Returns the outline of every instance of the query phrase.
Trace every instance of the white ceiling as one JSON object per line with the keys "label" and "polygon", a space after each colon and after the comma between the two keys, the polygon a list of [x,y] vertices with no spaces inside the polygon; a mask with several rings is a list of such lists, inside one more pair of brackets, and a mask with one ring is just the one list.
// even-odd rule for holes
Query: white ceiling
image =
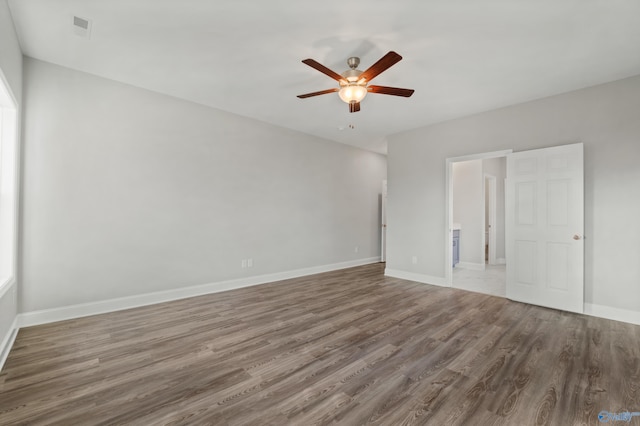
{"label": "white ceiling", "polygon": [[[394,1],[208,0],[8,0],[23,50],[28,56],[333,140],[379,152],[386,152],[386,136],[401,131],[622,78],[640,74],[640,0],[398,0]],[[373,84],[416,89],[411,99],[369,93],[362,103],[362,111],[351,114],[336,93],[302,100],[295,95],[336,87],[336,81],[299,62],[310,57],[340,73],[347,69],[346,58],[359,55],[362,71],[392,49],[405,58],[375,79]],[[93,25],[90,39],[75,36],[71,23],[73,14],[91,20]]]}

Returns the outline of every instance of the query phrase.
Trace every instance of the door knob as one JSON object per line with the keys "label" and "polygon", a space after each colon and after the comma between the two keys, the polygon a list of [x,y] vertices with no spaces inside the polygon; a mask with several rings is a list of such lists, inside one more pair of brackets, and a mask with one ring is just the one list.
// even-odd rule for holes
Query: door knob
{"label": "door knob", "polygon": [[575,234],[573,237],[574,240],[580,240],[582,238],[581,235]]}

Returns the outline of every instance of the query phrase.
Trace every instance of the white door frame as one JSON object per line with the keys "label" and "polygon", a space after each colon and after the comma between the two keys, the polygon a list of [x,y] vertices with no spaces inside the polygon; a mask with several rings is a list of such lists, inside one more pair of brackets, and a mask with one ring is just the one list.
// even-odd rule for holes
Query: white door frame
{"label": "white door frame", "polygon": [[505,157],[513,152],[512,148],[507,150],[488,152],[448,158],[445,161],[446,170],[445,185],[445,275],[447,286],[452,287],[453,283],[452,264],[452,257],[453,211],[453,181],[452,177],[453,169],[453,163],[479,159],[487,159]]}
{"label": "white door frame", "polygon": [[[488,216],[483,220],[488,221],[489,226],[488,231],[488,241],[483,241],[483,246],[488,245],[488,264],[493,265],[497,264],[496,259],[496,203],[497,177],[490,174],[484,173],[483,185],[485,196],[483,199],[486,207],[483,210],[483,214],[488,211]],[[486,197],[487,191],[488,189],[488,197]]]}
{"label": "white door frame", "polygon": [[386,218],[387,200],[387,180],[382,181],[381,207],[381,262],[386,262],[386,232],[387,222]]}

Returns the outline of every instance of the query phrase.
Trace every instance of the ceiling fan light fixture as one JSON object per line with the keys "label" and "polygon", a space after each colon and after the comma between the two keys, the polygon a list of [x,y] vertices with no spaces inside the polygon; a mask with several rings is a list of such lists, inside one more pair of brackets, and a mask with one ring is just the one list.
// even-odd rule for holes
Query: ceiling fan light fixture
{"label": "ceiling fan light fixture", "polygon": [[363,100],[367,93],[367,89],[365,85],[361,85],[356,83],[351,83],[341,87],[338,93],[341,100],[347,103],[358,103]]}

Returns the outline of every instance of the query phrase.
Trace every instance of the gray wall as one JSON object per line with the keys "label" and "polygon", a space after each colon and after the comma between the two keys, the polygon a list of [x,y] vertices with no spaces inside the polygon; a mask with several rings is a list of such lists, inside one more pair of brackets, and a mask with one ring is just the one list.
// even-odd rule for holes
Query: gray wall
{"label": "gray wall", "polygon": [[[6,0],[0,0],[0,69],[14,96],[20,109],[22,103],[22,54],[18,42],[13,23]],[[7,287],[2,287],[2,283],[0,283],[0,345],[11,332],[11,326],[17,314],[17,289],[18,283],[15,281]],[[0,346],[0,352],[4,349]]]}
{"label": "gray wall", "polygon": [[[434,277],[445,277],[445,158],[508,149],[519,151],[583,141],[585,151],[585,302],[592,304],[640,312],[640,246],[635,239],[640,233],[640,199],[637,195],[640,178],[640,76],[623,80],[397,134],[390,138],[388,152],[388,268]],[[415,266],[411,262],[412,255],[421,259]]]}
{"label": "gray wall", "polygon": [[[23,288],[20,311],[28,312],[220,281],[380,256],[379,201],[382,180],[386,178],[386,157],[320,139],[239,116],[32,59],[25,59],[25,108],[23,192]],[[241,269],[241,259],[253,258],[254,268]]]}

